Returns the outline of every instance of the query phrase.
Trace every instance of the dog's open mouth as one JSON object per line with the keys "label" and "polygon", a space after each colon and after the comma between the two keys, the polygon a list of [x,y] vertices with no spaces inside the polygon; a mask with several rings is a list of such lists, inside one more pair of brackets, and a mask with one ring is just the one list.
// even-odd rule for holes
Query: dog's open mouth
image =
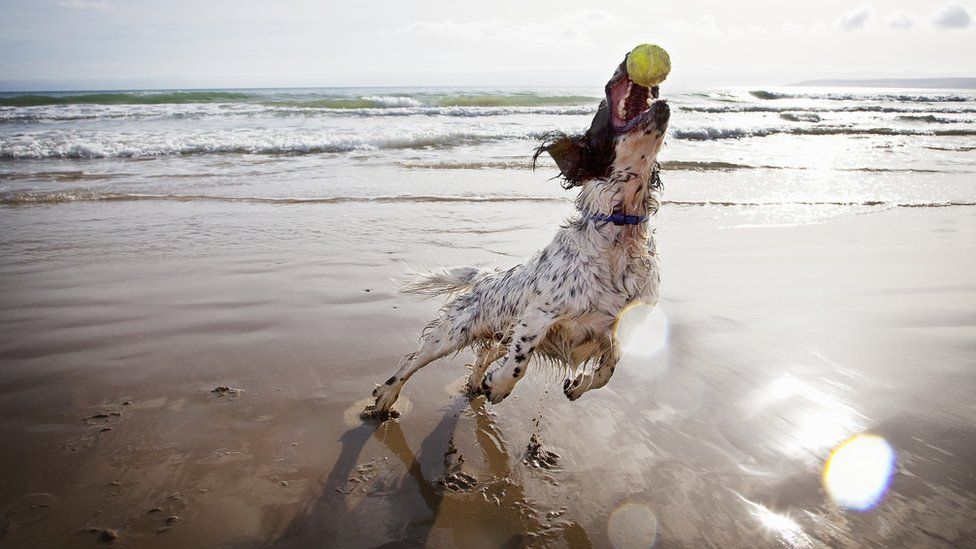
{"label": "dog's open mouth", "polygon": [[635,83],[629,78],[626,71],[621,67],[606,86],[607,105],[610,109],[613,129],[618,133],[626,132],[633,128],[650,110],[650,99],[658,97],[658,87],[648,88]]}

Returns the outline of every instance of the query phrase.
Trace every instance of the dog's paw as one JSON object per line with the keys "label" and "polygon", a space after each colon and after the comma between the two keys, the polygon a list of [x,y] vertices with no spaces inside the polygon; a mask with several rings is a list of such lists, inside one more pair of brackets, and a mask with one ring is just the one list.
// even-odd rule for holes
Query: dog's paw
{"label": "dog's paw", "polygon": [[571,401],[575,401],[587,391],[590,385],[588,377],[584,374],[580,374],[573,379],[566,379],[563,385],[563,391],[566,397]]}
{"label": "dog's paw", "polygon": [[485,394],[482,387],[483,379],[476,379],[472,377],[469,377],[465,386],[466,394],[473,397]]}
{"label": "dog's paw", "polygon": [[493,404],[498,404],[510,395],[510,392],[501,393],[489,391],[486,395],[487,400]]}
{"label": "dog's paw", "polygon": [[361,413],[360,418],[364,420],[372,420],[385,421],[389,419],[393,419],[401,417],[399,411],[391,409],[384,411],[378,410],[375,405],[367,405]]}
{"label": "dog's paw", "polygon": [[494,404],[498,404],[510,395],[512,388],[511,386],[502,387],[494,380],[496,372],[492,372],[486,375],[480,386],[481,393],[485,395],[488,401]]}
{"label": "dog's paw", "polygon": [[394,387],[390,385],[378,385],[371,394],[376,398],[374,404],[367,406],[361,415],[365,418],[385,420],[394,417],[398,417],[399,413],[391,409],[398,398],[399,394],[399,387]]}

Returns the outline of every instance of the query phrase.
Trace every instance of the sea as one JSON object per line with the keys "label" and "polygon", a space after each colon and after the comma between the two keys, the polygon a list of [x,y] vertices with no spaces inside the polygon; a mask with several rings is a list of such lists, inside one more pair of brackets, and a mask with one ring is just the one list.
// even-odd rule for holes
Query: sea
{"label": "sea", "polygon": [[0,94],[0,390],[1,546],[75,546],[112,533],[129,546],[296,546],[378,546],[393,540],[441,545],[590,545],[733,546],[965,546],[976,524],[974,336],[976,332],[976,90],[800,88],[674,88],[664,84],[673,115],[660,159],[664,187],[661,208],[652,221],[661,268],[660,304],[641,324],[621,314],[623,363],[608,386],[571,404],[561,393],[563,371],[539,367],[497,408],[462,396],[468,351],[418,372],[395,405],[404,417],[378,427],[358,415],[444,302],[399,294],[398,287],[416,270],[457,266],[507,270],[545,246],[573,209],[576,191],[562,188],[552,159],[531,156],[547,131],[585,131],[602,97],[602,88],[359,88],[183,90]]}
{"label": "sea", "polygon": [[[181,201],[249,201],[270,203],[564,201],[572,196],[551,179],[558,173],[545,155],[535,167],[531,156],[544,133],[555,130],[571,133],[585,130],[603,95],[602,88],[383,88],[239,89],[0,93],[0,204],[12,207],[70,202]],[[933,207],[976,203],[976,90],[833,88],[669,88],[665,82],[662,93],[673,109],[667,143],[660,156],[665,186],[664,202],[673,206],[761,207],[763,215],[751,217],[760,224],[805,223],[889,207]]]}

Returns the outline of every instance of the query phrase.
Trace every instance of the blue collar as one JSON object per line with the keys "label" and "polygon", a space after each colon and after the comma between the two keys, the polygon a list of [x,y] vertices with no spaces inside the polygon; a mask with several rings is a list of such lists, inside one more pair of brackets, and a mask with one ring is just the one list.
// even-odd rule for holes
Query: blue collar
{"label": "blue collar", "polygon": [[586,212],[584,214],[584,220],[591,220],[599,222],[612,223],[615,225],[636,225],[645,222],[649,219],[648,215],[639,216],[633,215],[626,215],[621,213],[605,214]]}
{"label": "blue collar", "polygon": [[[583,210],[583,221],[592,220],[597,222],[612,223],[617,226],[626,225],[636,225],[648,221],[649,215],[638,216],[634,215],[627,215],[617,212],[608,215],[604,214],[590,212]],[[653,188],[659,189],[663,186],[660,177],[660,164],[656,163],[652,171],[649,185]]]}

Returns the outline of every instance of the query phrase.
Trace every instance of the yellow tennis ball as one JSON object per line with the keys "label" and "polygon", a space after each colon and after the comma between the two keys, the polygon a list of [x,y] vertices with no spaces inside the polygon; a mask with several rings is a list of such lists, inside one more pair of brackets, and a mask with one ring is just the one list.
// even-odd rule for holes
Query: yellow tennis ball
{"label": "yellow tennis ball", "polygon": [[665,80],[671,70],[671,62],[668,54],[662,47],[652,44],[641,44],[634,48],[628,55],[626,61],[626,67],[629,78],[636,84],[647,87],[658,85]]}

